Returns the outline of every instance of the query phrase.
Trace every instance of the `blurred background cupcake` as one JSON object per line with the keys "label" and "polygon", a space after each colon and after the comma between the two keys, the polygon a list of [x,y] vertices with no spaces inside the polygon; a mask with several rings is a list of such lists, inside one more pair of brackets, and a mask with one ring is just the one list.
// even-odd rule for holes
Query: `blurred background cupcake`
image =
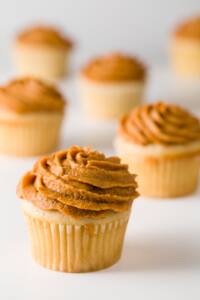
{"label": "blurred background cupcake", "polygon": [[182,23],[178,25],[172,34],[170,50],[171,54],[172,65],[177,74],[188,77],[195,77],[200,78],[200,15],[195,17],[187,19]]}
{"label": "blurred background cupcake", "polygon": [[46,26],[40,25],[42,26],[34,26],[26,29],[20,33],[18,35],[15,40],[13,50],[13,57],[15,66],[17,70],[20,75],[33,75],[46,80],[51,80],[63,78],[67,74],[69,70],[70,56],[73,45],[71,40],[65,36],[54,27]]}
{"label": "blurred background cupcake", "polygon": [[66,102],[61,94],[56,87],[45,83],[37,79],[29,77],[24,77],[12,81],[0,87],[0,153],[4,154],[20,156],[29,156],[43,154],[47,153],[55,149],[58,144],[59,140],[60,129],[63,117],[65,104]]}
{"label": "blurred background cupcake", "polygon": [[129,164],[130,170],[138,175],[139,191],[142,195],[156,197],[173,197],[186,195],[195,191],[197,187],[200,166],[199,162],[200,156],[200,120],[196,117],[180,107],[172,104],[168,104],[164,102],[157,102],[152,104],[143,105],[133,110],[130,114],[123,117],[120,122],[117,136],[115,140],[115,145],[117,153],[122,159],[122,161]]}
{"label": "blurred background cupcake", "polygon": [[84,112],[92,118],[101,119],[116,119],[124,113],[128,112],[143,100],[146,81],[146,68],[137,58],[119,53],[114,53],[98,57],[90,61],[82,68],[80,76],[80,96],[82,103]]}

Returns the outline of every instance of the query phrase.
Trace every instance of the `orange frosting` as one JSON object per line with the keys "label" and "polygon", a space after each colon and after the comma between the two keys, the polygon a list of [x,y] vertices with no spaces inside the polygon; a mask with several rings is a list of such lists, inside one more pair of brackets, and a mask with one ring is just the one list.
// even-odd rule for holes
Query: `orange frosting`
{"label": "orange frosting", "polygon": [[200,16],[196,16],[198,17],[194,17],[187,20],[178,26],[177,27],[175,31],[175,36],[178,37],[192,39],[196,40],[200,40]]}
{"label": "orange frosting", "polygon": [[22,32],[18,35],[17,39],[19,42],[34,45],[45,45],[54,47],[58,47],[71,48],[73,44],[71,40],[65,37],[59,32],[54,28],[49,26],[37,26],[29,28],[28,29]]}
{"label": "orange frosting", "polygon": [[200,140],[200,123],[199,119],[195,117],[187,111],[178,106],[161,102],[140,106],[135,109],[128,115],[124,116],[121,120],[119,128],[119,134],[129,141],[141,145],[157,144],[168,145],[172,145],[187,144],[194,141]]}
{"label": "orange frosting", "polygon": [[146,76],[146,71],[144,65],[139,61],[136,58],[116,53],[96,58],[89,62],[82,70],[82,74],[93,80],[107,82],[129,81],[132,80],[144,81]]}
{"label": "orange frosting", "polygon": [[61,151],[41,159],[35,164],[34,168],[23,177],[18,186],[18,193],[19,197],[31,202],[40,209],[45,210],[58,211],[65,215],[69,215],[76,218],[86,217],[93,218],[104,217],[109,214],[128,210],[131,206],[132,202],[138,195],[136,190],[137,186],[135,179],[135,175],[129,173],[127,165],[121,164],[119,157],[107,157],[103,154],[89,149],[73,146],[67,150]]}
{"label": "orange frosting", "polygon": [[24,77],[26,78],[17,79],[10,82],[7,85],[0,87],[0,108],[22,114],[27,113],[33,112],[52,111],[64,111],[65,102],[63,97],[57,89],[52,85],[47,84],[37,79],[29,77]]}

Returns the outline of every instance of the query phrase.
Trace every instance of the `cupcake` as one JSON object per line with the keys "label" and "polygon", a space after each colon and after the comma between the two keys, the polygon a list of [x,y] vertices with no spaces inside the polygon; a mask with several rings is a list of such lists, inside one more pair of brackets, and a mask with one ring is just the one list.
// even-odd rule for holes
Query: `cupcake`
{"label": "cupcake", "polygon": [[174,197],[186,195],[195,191],[198,183],[200,148],[200,120],[187,111],[178,106],[161,102],[156,103],[141,106],[132,111],[129,115],[122,117],[119,126],[118,134],[115,143],[116,150],[123,162],[128,163],[131,172],[135,172],[138,176],[139,191],[142,195],[156,197]]}
{"label": "cupcake", "polygon": [[68,71],[69,58],[72,47],[72,42],[66,37],[52,27],[39,26],[29,28],[18,35],[15,41],[14,48],[14,62],[18,71],[22,75],[31,75],[47,80],[52,80],[62,78]]}
{"label": "cupcake", "polygon": [[117,118],[123,114],[128,112],[142,101],[144,93],[146,74],[144,65],[135,58],[121,54],[111,54],[94,59],[87,64],[81,71],[80,78],[80,94],[83,104],[83,108],[87,115],[93,118],[102,119],[112,119]]}
{"label": "cupcake", "polygon": [[200,77],[200,15],[199,17],[192,18],[179,25],[173,33],[171,40],[171,48],[170,46],[172,64],[174,68],[177,73],[184,76],[195,77]]}
{"label": "cupcake", "polygon": [[121,164],[120,159],[116,157],[105,157],[104,154],[87,149],[74,146],[66,150],[64,150],[45,157],[37,161],[32,170],[27,173],[21,180],[18,186],[17,193],[21,199],[22,208],[27,222],[32,251],[32,255],[36,262],[45,267],[54,270],[66,272],[84,272],[93,271],[105,268],[114,264],[120,258],[127,224],[129,218],[132,202],[138,195],[136,188],[135,175],[130,174],[128,170],[127,165]]}
{"label": "cupcake", "polygon": [[63,117],[65,103],[63,97],[57,89],[53,86],[36,79],[28,77],[14,80],[5,85],[0,87],[0,153],[4,154],[20,156],[29,156],[43,154],[53,150],[57,146],[61,124]]}

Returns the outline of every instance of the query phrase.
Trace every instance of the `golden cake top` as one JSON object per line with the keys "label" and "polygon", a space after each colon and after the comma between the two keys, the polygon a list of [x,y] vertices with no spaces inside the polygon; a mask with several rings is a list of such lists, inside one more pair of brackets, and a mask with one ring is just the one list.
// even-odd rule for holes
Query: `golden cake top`
{"label": "golden cake top", "polygon": [[119,129],[119,134],[129,141],[135,144],[144,145],[154,144],[169,145],[176,145],[187,144],[194,141],[200,140],[200,123],[199,119],[194,116],[190,113],[181,107],[163,102],[158,102],[139,106],[133,110],[130,114],[123,117],[120,122]]}
{"label": "golden cake top", "polygon": [[41,112],[60,111],[64,111],[65,102],[63,97],[59,91],[52,85],[45,83],[38,79],[31,77],[22,78],[10,81],[8,84],[0,87],[0,109],[10,111],[21,114],[29,113],[34,112]]}
{"label": "golden cake top", "polygon": [[71,40],[62,34],[57,30],[53,27],[49,26],[34,26],[25,30],[18,35],[17,40],[21,43],[29,44],[34,46],[35,45],[42,45],[55,47],[70,48],[74,45],[73,44]]}
{"label": "golden cake top", "polygon": [[137,186],[135,179],[135,175],[129,173],[127,165],[121,164],[119,157],[107,157],[102,153],[86,148],[82,148],[75,145],[70,148],[53,154],[38,160],[31,171],[28,172],[21,180],[18,186],[17,193],[20,198],[30,201],[36,206],[43,210],[58,211],[62,214],[71,216],[75,218],[87,217],[92,218],[104,217],[111,213],[119,212],[128,210],[131,206],[132,202],[138,195],[136,190]]}
{"label": "golden cake top", "polygon": [[146,77],[146,70],[143,64],[139,60],[134,57],[129,56],[118,53],[111,54],[99,57],[92,60],[82,69],[82,74],[90,79],[97,81],[110,82],[130,81],[131,80],[144,81]]}
{"label": "golden cake top", "polygon": [[177,27],[174,33],[175,37],[185,38],[190,39],[196,40],[200,40],[200,16],[198,16],[189,19],[177,26]]}

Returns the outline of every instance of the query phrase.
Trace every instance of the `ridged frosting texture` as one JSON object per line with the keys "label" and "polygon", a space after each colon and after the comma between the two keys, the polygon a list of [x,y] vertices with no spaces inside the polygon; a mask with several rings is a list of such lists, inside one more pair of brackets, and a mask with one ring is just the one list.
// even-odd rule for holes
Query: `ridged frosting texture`
{"label": "ridged frosting texture", "polygon": [[53,27],[49,26],[34,26],[25,30],[18,35],[17,40],[20,42],[33,45],[45,45],[54,47],[58,47],[71,48],[73,45],[72,41],[68,38],[63,35],[57,30]]}
{"label": "ridged frosting texture", "polygon": [[139,60],[134,57],[129,56],[117,53],[111,54],[99,57],[92,60],[82,69],[82,74],[93,80],[107,82],[115,82],[122,81],[137,80],[141,81],[145,80],[146,75],[146,71],[144,66]]}
{"label": "ridged frosting texture", "polygon": [[103,217],[113,213],[125,211],[131,207],[132,202],[138,195],[136,190],[137,186],[135,179],[135,175],[129,173],[127,165],[121,164],[119,157],[107,157],[103,154],[89,149],[73,146],[67,150],[61,151],[41,159],[35,164],[34,168],[23,177],[18,186],[18,194],[20,198],[30,201],[39,208],[43,210],[58,211],[65,215],[69,215],[76,218],[86,217],[93,218]]}
{"label": "ridged frosting texture", "polygon": [[175,36],[178,37],[191,39],[198,40],[200,41],[200,14],[199,16],[191,18],[182,23],[183,24],[178,25],[174,33]]}
{"label": "ridged frosting texture", "polygon": [[187,144],[194,141],[200,140],[200,123],[199,119],[194,116],[187,111],[178,106],[161,102],[154,103],[140,106],[135,109],[128,115],[124,116],[121,120],[119,128],[119,134],[129,141],[133,142],[134,144],[145,145],[153,144],[172,145],[176,145]]}
{"label": "ridged frosting texture", "polygon": [[14,80],[10,82],[6,85],[0,87],[0,109],[11,111],[22,114],[27,113],[33,112],[54,111],[63,111],[65,104],[64,98],[58,90],[52,85],[47,84],[35,78],[27,77],[26,78],[22,78]]}

